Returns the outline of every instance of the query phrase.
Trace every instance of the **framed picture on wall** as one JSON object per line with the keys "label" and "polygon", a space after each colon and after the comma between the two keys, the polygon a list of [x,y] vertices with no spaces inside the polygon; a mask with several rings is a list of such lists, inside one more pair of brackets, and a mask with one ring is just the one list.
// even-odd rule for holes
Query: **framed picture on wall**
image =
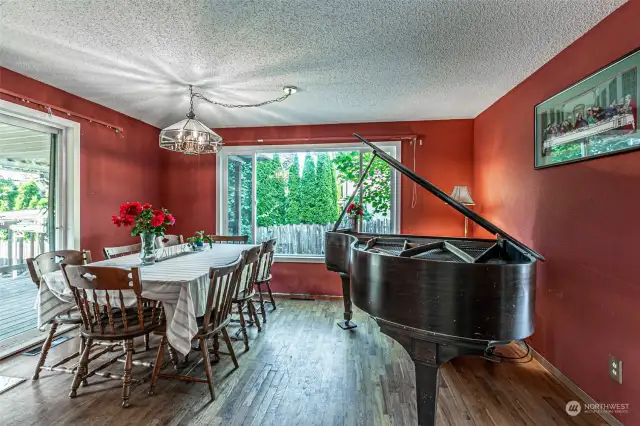
{"label": "framed picture on wall", "polygon": [[535,106],[535,169],[543,168],[616,154],[640,148],[640,134],[638,130],[638,118],[637,103],[640,96],[638,81],[638,69],[640,65],[640,50],[636,50],[575,84],[547,100]]}

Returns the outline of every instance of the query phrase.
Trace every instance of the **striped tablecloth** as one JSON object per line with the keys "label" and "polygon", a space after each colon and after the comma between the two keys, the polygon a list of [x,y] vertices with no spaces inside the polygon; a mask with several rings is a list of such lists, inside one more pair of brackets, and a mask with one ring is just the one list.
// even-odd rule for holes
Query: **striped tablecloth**
{"label": "striped tablecloth", "polygon": [[[196,317],[204,315],[208,289],[208,274],[209,268],[233,263],[243,251],[256,246],[237,244],[213,244],[212,248],[206,247],[204,251],[191,253],[146,266],[139,265],[139,258],[137,254],[92,263],[93,266],[112,266],[126,268],[139,266],[142,282],[142,297],[163,302],[167,323],[167,336],[169,343],[178,351],[186,355],[190,350],[192,337],[198,332]],[[61,270],[43,275],[36,303],[38,326],[42,329],[58,314],[73,307],[73,296],[64,281]]]}

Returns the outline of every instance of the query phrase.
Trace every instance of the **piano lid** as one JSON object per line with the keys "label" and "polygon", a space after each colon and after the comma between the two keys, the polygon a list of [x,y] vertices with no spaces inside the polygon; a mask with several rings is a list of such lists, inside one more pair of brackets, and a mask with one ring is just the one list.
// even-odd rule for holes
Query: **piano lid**
{"label": "piano lid", "polygon": [[482,227],[493,234],[497,235],[510,242],[539,260],[544,261],[544,257],[507,233],[489,221],[462,204],[453,199],[449,195],[427,180],[417,174],[373,144],[359,135],[354,133],[354,136],[361,140],[365,144],[372,148],[376,156],[380,158],[394,168],[427,190]]}

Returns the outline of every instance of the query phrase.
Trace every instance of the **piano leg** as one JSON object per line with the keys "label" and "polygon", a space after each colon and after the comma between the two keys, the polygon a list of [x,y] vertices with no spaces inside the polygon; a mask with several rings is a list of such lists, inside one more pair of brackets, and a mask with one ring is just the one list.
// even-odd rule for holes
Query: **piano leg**
{"label": "piano leg", "polygon": [[414,362],[415,370],[418,426],[436,426],[437,400],[439,390],[440,366],[456,357],[464,355],[480,355],[484,354],[487,342],[482,341],[474,342],[461,342],[452,337],[437,336],[424,330],[417,329],[392,322],[376,317],[376,321],[380,327],[380,331],[402,345]]}
{"label": "piano leg", "polygon": [[345,330],[356,328],[357,324],[351,321],[352,315],[352,304],[350,294],[350,278],[348,274],[340,273],[342,284],[343,297],[344,309],[344,320],[337,323],[339,327]]}
{"label": "piano leg", "polygon": [[439,366],[433,365],[414,360],[415,368],[418,423],[419,426],[435,426],[436,422],[436,411],[439,386]]}

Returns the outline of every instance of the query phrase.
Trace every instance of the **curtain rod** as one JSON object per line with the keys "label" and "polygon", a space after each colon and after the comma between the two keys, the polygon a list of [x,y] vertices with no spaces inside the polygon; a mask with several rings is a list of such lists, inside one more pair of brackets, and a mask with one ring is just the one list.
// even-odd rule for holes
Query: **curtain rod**
{"label": "curtain rod", "polygon": [[121,134],[124,132],[123,128],[103,121],[99,120],[59,107],[33,99],[5,89],[0,88],[0,93],[14,98],[28,104],[34,104],[44,108],[49,115],[53,115],[53,110],[63,114],[85,120],[95,124],[101,125],[110,129],[112,129],[117,133]]}
{"label": "curtain rod", "polygon": [[[319,137],[279,138],[267,138],[245,139],[234,140],[225,138],[225,144],[230,146],[244,144],[278,144],[301,143],[309,142],[314,143],[351,142],[359,142],[359,139],[351,135],[347,135],[343,136]],[[418,138],[418,135],[410,134],[412,135],[389,135],[367,136],[367,140],[375,142],[393,141],[414,140]],[[219,131],[224,134],[224,129],[220,129]]]}

